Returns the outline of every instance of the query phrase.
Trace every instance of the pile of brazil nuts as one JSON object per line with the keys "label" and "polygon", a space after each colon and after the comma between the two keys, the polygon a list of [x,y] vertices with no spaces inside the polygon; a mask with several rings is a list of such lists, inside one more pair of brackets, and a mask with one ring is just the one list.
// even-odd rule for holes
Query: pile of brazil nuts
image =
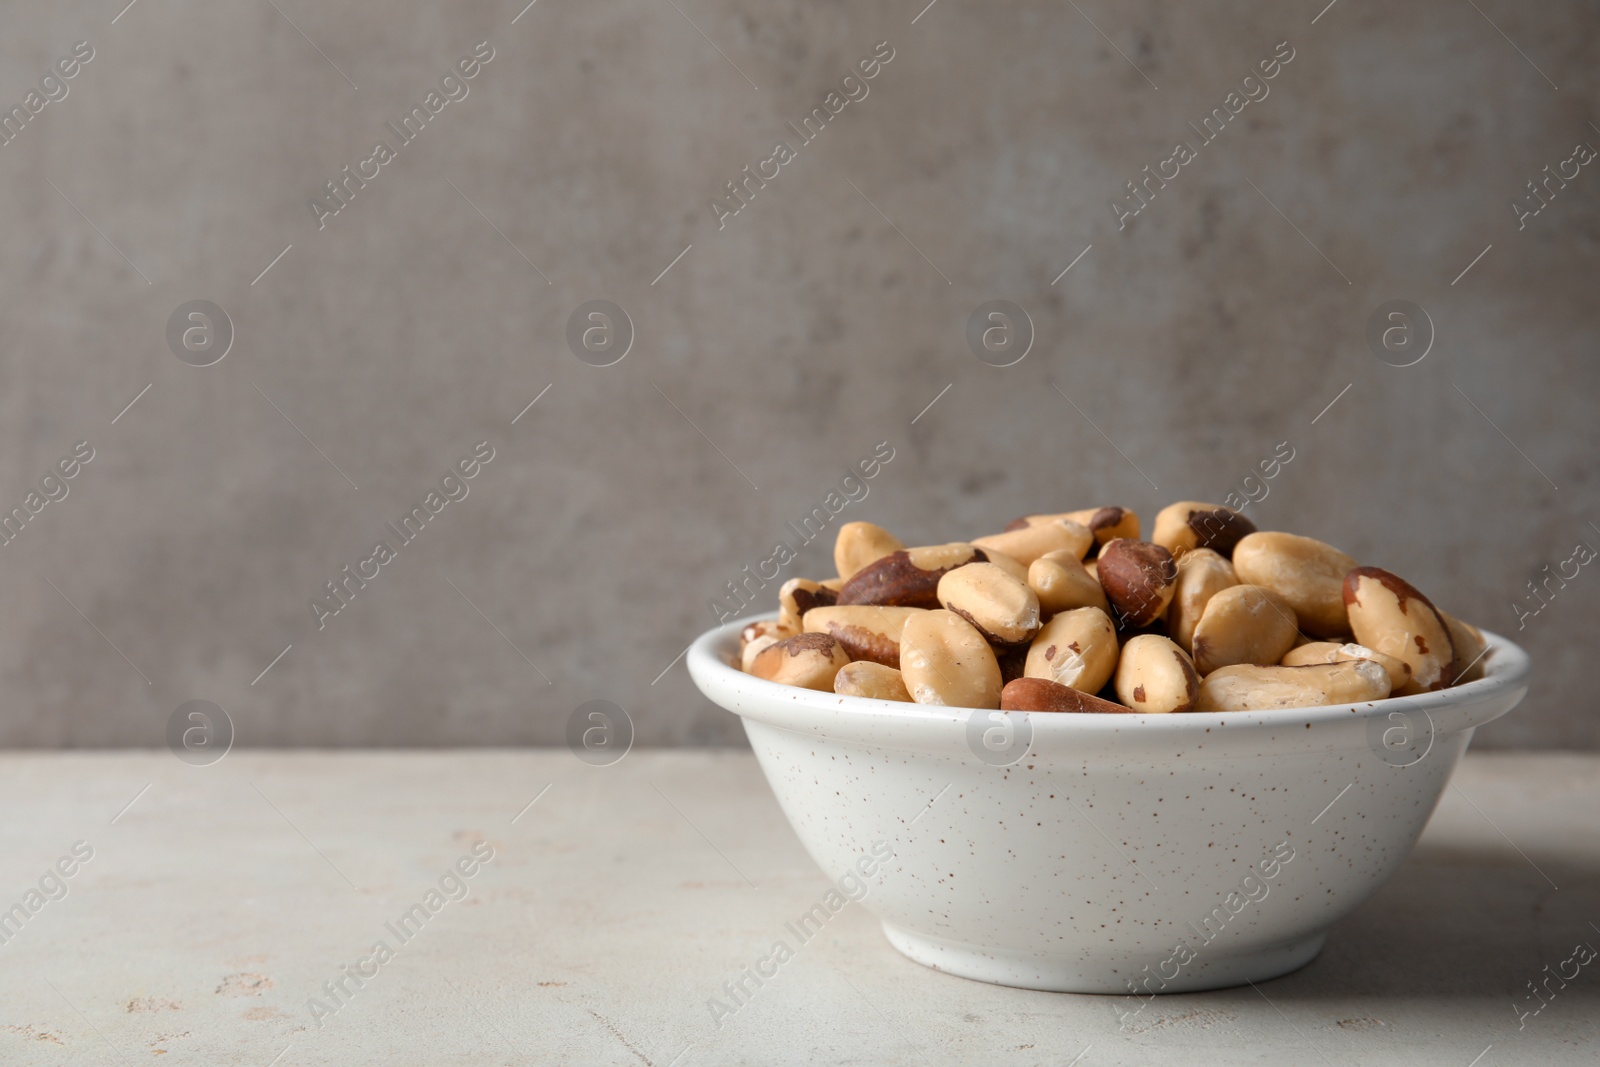
{"label": "pile of brazil nuts", "polygon": [[961,542],[909,548],[886,530],[865,521],[842,525],[834,549],[837,578],[788,580],[780,589],[778,618],[752,622],[741,633],[741,669],[772,682],[854,696],[960,708],[1101,713],[1160,713],[1281,709],[1353,703],[1438,690],[1481,676],[1485,639],[1479,630],[1448,615],[1405,580],[1306,536],[1257,529],[1245,515],[1225,506],[1185,501],[1159,511],[1149,540],[1142,540],[1139,516],[1127,508],[1109,507],[1023,517],[996,533]]}

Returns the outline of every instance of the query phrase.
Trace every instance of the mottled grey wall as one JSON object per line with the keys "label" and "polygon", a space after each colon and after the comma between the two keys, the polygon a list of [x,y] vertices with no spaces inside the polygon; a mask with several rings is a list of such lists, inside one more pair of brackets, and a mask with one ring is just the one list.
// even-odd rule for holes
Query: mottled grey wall
{"label": "mottled grey wall", "polygon": [[[1173,498],[1221,499],[1282,441],[1296,453],[1251,511],[1262,525],[1310,533],[1407,576],[1453,613],[1509,633],[1527,581],[1600,536],[1594,480],[1600,165],[1588,165],[1520,228],[1510,201],[1581,142],[1597,145],[1597,3],[1424,2],[1046,3],[778,3],[642,0],[435,3],[194,2],[70,2],[11,7],[0,45],[0,104],[11,108],[80,39],[96,54],[0,153],[5,301],[0,351],[0,508],[13,508],[80,439],[95,456],[0,554],[0,742],[13,745],[159,745],[171,709],[192,698],[225,706],[246,745],[556,743],[571,708],[599,696],[630,710],[642,744],[739,743],[737,721],[697,696],[680,664],[652,683],[711,616],[706,603],[882,440],[895,454],[845,517],[876,519],[915,543],[976,535],[1021,512],[1120,503],[1149,515]],[[1520,634],[1538,664],[1527,703],[1480,738],[1484,745],[1595,746],[1594,626],[1600,576],[1586,567]],[[495,458],[347,607],[318,630],[309,600],[485,439]],[[321,230],[307,202],[373,144],[482,40],[494,58]],[[593,298],[624,306],[637,333],[626,359],[603,369],[578,361],[563,340],[570,312]],[[1000,370],[973,357],[963,331],[973,308],[995,298],[1023,306],[1037,335],[1023,362]],[[1403,370],[1378,361],[1363,336],[1373,309],[1395,298],[1422,305],[1437,333],[1426,359]],[[221,304],[237,332],[226,359],[203,369],[179,362],[164,336],[169,315],[194,298]],[[789,130],[884,40],[894,56],[810,145]],[[1210,145],[1191,129],[1284,40],[1294,56]],[[1184,139],[1199,154],[1121,231],[1110,201]],[[797,153],[721,230],[708,200],[784,139]],[[831,556],[819,542],[789,572],[823,574]]]}

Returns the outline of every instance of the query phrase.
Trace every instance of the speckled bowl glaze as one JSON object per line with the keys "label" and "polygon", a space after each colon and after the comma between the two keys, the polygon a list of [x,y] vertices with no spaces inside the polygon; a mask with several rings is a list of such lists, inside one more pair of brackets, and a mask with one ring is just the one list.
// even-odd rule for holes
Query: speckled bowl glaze
{"label": "speckled bowl glaze", "polygon": [[[708,631],[688,650],[688,669],[705,696],[741,717],[758,760],[787,818],[816,863],[836,879],[886,841],[894,856],[874,869],[861,904],[879,919],[892,946],[931,968],[987,982],[1042,990],[1143,995],[1217,988],[1281,976],[1314,959],[1330,926],[1371,896],[1399,867],[1418,838],[1476,728],[1510,711],[1526,693],[1529,659],[1515,644],[1489,633],[1484,678],[1446,691],[1360,704],[1266,712],[1164,715],[1010,714],[1008,722],[989,722],[990,713],[846,697],[769,683],[736,669],[738,634],[748,618]],[[1030,739],[1017,760],[1000,767],[978,739],[991,727]]]}

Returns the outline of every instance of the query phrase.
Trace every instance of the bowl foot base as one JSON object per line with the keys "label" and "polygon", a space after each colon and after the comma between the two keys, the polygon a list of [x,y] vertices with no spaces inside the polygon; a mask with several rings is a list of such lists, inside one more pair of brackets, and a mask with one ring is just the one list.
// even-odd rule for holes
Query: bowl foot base
{"label": "bowl foot base", "polygon": [[[953,942],[946,942],[884,923],[883,930],[891,945],[909,959],[939,971],[988,983],[1043,991],[1130,995],[1129,980],[1155,974],[1167,954],[1154,952],[1149,958],[1073,962],[1026,956],[1006,956]],[[1281,977],[1310,963],[1324,946],[1326,935],[1320,932],[1304,939],[1260,949],[1230,952],[1218,947],[1200,949],[1196,958],[1173,979],[1157,990],[1159,979],[1150,978],[1148,989],[1163,993],[1182,993],[1224,988]]]}

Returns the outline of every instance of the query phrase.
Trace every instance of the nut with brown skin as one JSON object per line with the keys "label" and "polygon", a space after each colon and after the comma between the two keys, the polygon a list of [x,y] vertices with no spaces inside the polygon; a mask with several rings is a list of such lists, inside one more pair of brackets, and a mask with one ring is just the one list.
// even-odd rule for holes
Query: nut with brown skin
{"label": "nut with brown skin", "polygon": [[1133,510],[1117,506],[1109,506],[1068,513],[1066,517],[1084,524],[1094,536],[1096,543],[1090,554],[1095,555],[1106,543],[1116,539],[1127,539],[1138,540],[1142,534],[1139,516]]}
{"label": "nut with brown skin", "polygon": [[1178,574],[1174,594],[1165,616],[1167,633],[1176,644],[1192,655],[1194,630],[1209,600],[1224,589],[1241,584],[1231,563],[1213,550],[1201,548],[1191,550],[1176,561]]}
{"label": "nut with brown skin", "polygon": [[779,591],[779,625],[793,634],[803,631],[803,615],[814,607],[833,605],[836,601],[837,593],[810,579],[796,577],[786,581]]}
{"label": "nut with brown skin", "polygon": [[1370,660],[1382,666],[1389,678],[1391,693],[1407,686],[1411,678],[1410,667],[1403,661],[1355,643],[1321,642],[1312,642],[1292,648],[1279,662],[1284,666],[1300,666],[1313,664],[1343,662],[1360,659]]}
{"label": "nut with brown skin", "polygon": [[926,609],[864,605],[834,605],[811,609],[803,618],[804,629],[808,632],[826,633],[838,640],[852,660],[865,660],[893,668],[899,668],[899,648],[904,626],[909,617]]}
{"label": "nut with brown skin", "polygon": [[1042,628],[1029,647],[1024,673],[1026,677],[1043,678],[1087,693],[1096,693],[1106,685],[1116,668],[1119,649],[1115,627],[1106,613],[1093,606],[1070,610],[1057,614]]}
{"label": "nut with brown skin", "polygon": [[844,524],[839,529],[834,548],[834,559],[840,579],[847,580],[862,568],[889,554],[906,548],[903,542],[881,527],[868,522],[856,521]]}
{"label": "nut with brown skin", "polygon": [[1143,628],[1163,616],[1175,592],[1177,569],[1172,555],[1163,545],[1119,538],[1104,545],[1096,562],[1096,574],[1112,606],[1112,614],[1121,628],[1131,630]]}
{"label": "nut with brown skin", "polygon": [[829,635],[818,633],[802,633],[779,641],[760,652],[753,660],[750,673],[764,680],[832,693],[834,679],[840,669],[849,663],[849,657],[840,643]]}
{"label": "nut with brown skin", "polygon": [[848,664],[839,670],[834,679],[834,692],[843,695],[911,703],[911,698],[899,670],[873,662],[856,661]]}
{"label": "nut with brown skin", "polygon": [[937,592],[942,607],[963,617],[981,632],[991,644],[1004,647],[1027,643],[1040,628],[1040,605],[1037,597],[1027,584],[991,562],[970,563],[947,573],[939,581]]}
{"label": "nut with brown skin", "polygon": [[1033,525],[973,539],[972,543],[980,549],[990,549],[1007,554],[1025,567],[1047,552],[1066,550],[1081,559],[1095,540],[1087,527],[1073,520],[1056,515]]}
{"label": "nut with brown skin", "polygon": [[1298,666],[1237,665],[1221,668],[1202,680],[1196,711],[1244,711],[1310,707],[1381,700],[1389,695],[1388,675],[1380,664],[1371,660],[1360,659],[1333,663]]}
{"label": "nut with brown skin", "polygon": [[1219,668],[1239,664],[1276,665],[1294,646],[1299,632],[1294,610],[1284,598],[1269,590],[1253,585],[1235,585],[1220,591],[1209,600],[1193,632],[1192,646],[1195,666],[1202,676]]}
{"label": "nut with brown skin", "polygon": [[1171,640],[1160,635],[1144,634],[1130,638],[1123,647],[1116,672],[1115,687],[1119,700],[1134,712],[1144,714],[1182,713],[1193,710],[1200,690],[1200,680],[1188,656]]}
{"label": "nut with brown skin", "polygon": [[1409,695],[1446,688],[1454,682],[1458,670],[1465,665],[1458,660],[1448,626],[1428,598],[1398,576],[1379,567],[1356,567],[1345,576],[1342,594],[1354,636],[1359,644],[1402,660],[1411,668],[1412,679],[1397,695]]}
{"label": "nut with brown skin", "polygon": [[956,542],[948,544],[920,547],[895,551],[865,566],[844,583],[839,591],[837,603],[841,605],[873,604],[887,606],[938,608],[937,588],[940,578],[947,572],[971,562],[986,561],[986,555],[970,543]]}
{"label": "nut with brown skin", "polygon": [[1001,711],[1094,713],[1128,713],[1132,710],[1124,706],[1046,679],[1023,677],[1007,683],[1001,693]]}
{"label": "nut with brown skin", "polygon": [[1226,506],[1192,501],[1182,501],[1168,506],[1157,513],[1151,540],[1165,547],[1177,558],[1193,548],[1203,547],[1210,548],[1229,558],[1234,547],[1242,538],[1256,530],[1254,523],[1239,512]]}
{"label": "nut with brown skin", "polygon": [[1051,552],[1034,561],[1027,570],[1027,583],[1038,598],[1043,618],[1048,618],[1056,613],[1080,607],[1096,607],[1109,614],[1110,608],[1103,589],[1082,562],[1067,552]]}
{"label": "nut with brown skin", "polygon": [[1233,551],[1232,564],[1241,581],[1269,589],[1279,594],[1293,606],[1301,628],[1309,635],[1320,638],[1347,638],[1351,632],[1342,593],[1344,577],[1358,565],[1354,559],[1321,541],[1289,533],[1272,531],[1251,533],[1239,540]]}
{"label": "nut with brown skin", "polygon": [[1002,685],[1001,673],[993,650],[976,628],[953,612],[940,609],[919,613],[908,620],[902,631],[900,658],[902,678],[913,700],[920,704],[996,710]]}

